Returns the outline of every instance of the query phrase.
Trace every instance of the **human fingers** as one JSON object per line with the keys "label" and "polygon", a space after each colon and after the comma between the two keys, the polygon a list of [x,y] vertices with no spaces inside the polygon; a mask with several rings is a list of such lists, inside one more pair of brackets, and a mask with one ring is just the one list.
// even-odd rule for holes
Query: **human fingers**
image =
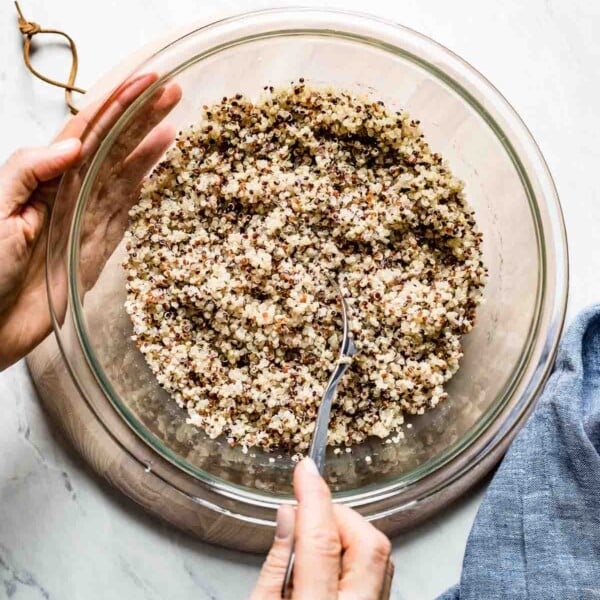
{"label": "human fingers", "polygon": [[129,209],[138,199],[141,186],[145,177],[173,141],[175,133],[174,128],[167,122],[155,127],[124,163],[121,171],[108,179],[90,204],[82,232],[82,241],[80,250],[81,280],[84,289],[89,289],[94,283],[102,268],[121,240],[127,226]]}
{"label": "human fingers", "polygon": [[40,183],[51,180],[65,172],[78,158],[81,148],[81,142],[75,138],[70,138],[53,144],[47,147],[29,148],[17,150],[0,169],[0,218],[5,218],[12,214],[29,200],[31,195]]}
{"label": "human fingers", "polygon": [[[168,86],[153,96],[151,107],[138,116],[125,134],[120,134],[118,140],[109,151],[100,168],[93,185],[88,206],[88,218],[87,229],[96,227],[99,222],[104,222],[100,230],[120,236],[127,222],[127,212],[135,201],[143,178],[173,141],[175,132],[171,125],[160,122],[180,99],[181,93],[179,86]],[[112,252],[112,238],[107,235],[103,242],[103,246],[106,252]],[[99,256],[95,248],[92,254]]]}
{"label": "human fingers", "polygon": [[300,462],[294,473],[294,489],[298,502],[295,541],[296,555],[293,582],[294,589],[293,598],[301,600],[332,600],[337,598],[341,550],[341,543],[335,520],[330,490],[320,475],[314,462],[307,458]]}
{"label": "human fingers", "polygon": [[[82,145],[79,158],[76,165],[67,172],[63,178],[61,184],[64,191],[62,197],[69,205],[62,204],[61,209],[53,213],[55,227],[60,233],[57,237],[57,243],[66,245],[71,219],[71,206],[79,196],[88,161],[92,158],[103,140],[107,132],[118,120],[135,99],[146,89],[158,80],[158,74],[152,72],[130,78],[122,84],[110,95],[108,100],[103,100],[89,105],[69,121],[57,139],[61,140],[66,135],[82,137]],[[96,197],[103,186],[103,182],[95,184],[94,192]],[[49,194],[48,203],[52,205],[54,198],[53,194]],[[55,255],[61,255],[58,248]],[[94,180],[98,183],[99,177]]]}
{"label": "human fingers", "polygon": [[388,538],[369,523],[355,511],[343,505],[335,505],[334,514],[342,546],[342,572],[339,584],[339,600],[379,600],[385,581],[391,550],[391,544]]}
{"label": "human fingers", "polygon": [[98,176],[101,181],[109,172],[119,169],[121,165],[146,137],[171,111],[181,98],[182,93],[180,85],[173,83],[160,88],[154,92],[120,133],[109,151]]}
{"label": "human fingers", "polygon": [[[76,115],[69,120],[57,136],[56,141],[71,137],[82,137],[85,131],[89,127],[94,130],[93,143],[89,147],[89,151],[85,153],[87,156],[94,151],[102,140],[106,132],[118,119],[132,102],[147,88],[158,79],[158,74],[152,72],[143,74],[130,78],[121,84],[106,97],[88,104]],[[105,103],[107,107],[103,114],[98,114],[99,110]]]}
{"label": "human fingers", "polygon": [[55,142],[74,137],[80,138],[93,117],[98,111],[106,99],[104,98],[87,104],[74,116],[68,120],[62,130],[58,133],[54,139]]}
{"label": "human fingers", "polygon": [[295,524],[295,509],[288,505],[280,505],[277,514],[277,524],[274,542],[262,567],[259,578],[249,600],[279,600],[281,596],[281,591],[286,570],[288,558],[292,550]]}
{"label": "human fingers", "polygon": [[[126,82],[114,91],[101,108],[91,119],[83,134],[83,140],[82,157],[87,160],[92,158],[108,133],[134,101],[159,78],[157,73],[148,73]],[[108,157],[104,161],[105,165]]]}
{"label": "human fingers", "polygon": [[126,159],[123,164],[123,168],[118,177],[121,180],[133,191],[137,191],[139,187],[148,173],[165,152],[172,143],[175,137],[175,129],[170,123],[163,123],[156,126],[144,139],[141,143]]}

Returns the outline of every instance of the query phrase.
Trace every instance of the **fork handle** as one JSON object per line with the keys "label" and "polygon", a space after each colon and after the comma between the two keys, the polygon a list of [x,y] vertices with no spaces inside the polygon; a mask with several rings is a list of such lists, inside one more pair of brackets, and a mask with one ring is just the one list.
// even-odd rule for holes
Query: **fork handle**
{"label": "fork handle", "polygon": [[349,363],[338,363],[331,376],[325,391],[320,405],[308,455],[316,464],[321,476],[324,474],[327,439],[332,403],[336,395],[339,382],[350,365]]}
{"label": "fork handle", "polygon": [[[325,391],[320,405],[308,455],[316,464],[320,474],[323,476],[324,472],[328,430],[332,403],[337,391],[337,387],[340,380],[350,365],[347,363],[338,363],[331,376]],[[295,558],[295,545],[292,541],[292,546],[281,591],[281,597],[285,599],[291,598],[293,573]]]}

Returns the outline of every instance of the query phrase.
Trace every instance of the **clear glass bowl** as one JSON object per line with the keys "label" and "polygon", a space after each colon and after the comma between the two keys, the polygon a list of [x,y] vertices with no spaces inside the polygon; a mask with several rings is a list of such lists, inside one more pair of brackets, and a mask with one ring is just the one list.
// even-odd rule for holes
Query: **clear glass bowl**
{"label": "clear glass bowl", "polygon": [[[565,314],[567,290],[567,255],[565,233],[556,191],[539,150],[522,122],[503,98],[480,74],[442,46],[408,29],[361,15],[308,9],[285,9],[241,15],[195,30],[159,51],[137,69],[92,116],[84,137],[84,161],[64,176],[52,218],[48,249],[48,284],[57,337],[72,375],[86,400],[125,450],[132,452],[114,411],[160,456],[160,473],[167,483],[221,510],[232,510],[242,518],[272,521],[272,508],[282,501],[290,501],[292,460],[257,451],[246,454],[185,424],[185,415],[157,384],[130,337],[133,328],[124,309],[125,279],[120,263],[124,255],[122,239],[140,175],[157,162],[167,130],[154,128],[161,119],[178,130],[197,120],[200,106],[239,92],[256,98],[264,85],[286,84],[303,76],[308,82],[329,84],[368,93],[394,107],[402,107],[421,122],[427,140],[466,184],[466,192],[484,236],[484,256],[490,274],[475,330],[464,339],[465,353],[460,370],[448,387],[449,399],[427,415],[413,418],[404,441],[389,445],[376,438],[346,454],[328,456],[327,476],[337,499],[358,507],[368,516],[391,514],[440,490],[479,465],[514,429],[534,401],[550,369]],[[182,99],[168,112],[164,106],[181,89]],[[139,145],[150,130],[153,143]]]}

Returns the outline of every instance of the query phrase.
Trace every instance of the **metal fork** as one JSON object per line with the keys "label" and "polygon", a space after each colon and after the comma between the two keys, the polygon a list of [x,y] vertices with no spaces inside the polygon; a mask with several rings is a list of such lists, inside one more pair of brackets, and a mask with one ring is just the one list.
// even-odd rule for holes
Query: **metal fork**
{"label": "metal fork", "polygon": [[[331,375],[320,404],[308,456],[313,459],[321,475],[324,474],[327,438],[332,403],[337,391],[337,387],[342,377],[351,364],[351,359],[356,353],[356,348],[349,329],[347,304],[340,289],[343,326],[343,337],[336,366]],[[292,581],[295,558],[294,544],[291,551],[281,592],[281,598],[291,598]]]}

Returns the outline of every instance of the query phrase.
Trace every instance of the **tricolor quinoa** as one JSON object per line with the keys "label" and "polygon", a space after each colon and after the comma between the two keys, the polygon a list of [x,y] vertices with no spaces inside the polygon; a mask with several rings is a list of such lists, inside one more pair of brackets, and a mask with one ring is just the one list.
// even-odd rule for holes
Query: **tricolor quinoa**
{"label": "tricolor quinoa", "polygon": [[132,211],[126,239],[127,310],[134,324],[134,339],[158,381],[189,413],[189,420],[213,437],[224,435],[233,445],[287,448],[296,454],[307,450],[321,396],[340,349],[341,318],[337,281],[348,303],[358,353],[340,386],[331,421],[329,444],[351,446],[370,436],[402,436],[403,413],[421,414],[445,399],[444,385],[457,370],[462,353],[460,337],[472,329],[485,277],[481,253],[481,235],[463,195],[463,185],[425,142],[418,126],[405,112],[391,112],[383,103],[334,89],[309,87],[301,81],[286,88],[268,88],[256,104],[240,94],[204,108],[200,122],[181,133],[163,161],[154,169]]}

